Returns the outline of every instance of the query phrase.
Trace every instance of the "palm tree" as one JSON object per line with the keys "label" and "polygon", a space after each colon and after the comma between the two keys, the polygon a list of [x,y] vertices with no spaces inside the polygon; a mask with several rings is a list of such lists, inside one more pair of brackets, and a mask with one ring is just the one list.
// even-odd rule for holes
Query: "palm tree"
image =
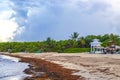
{"label": "palm tree", "polygon": [[72,40],[72,45],[74,48],[77,47],[77,40],[79,36],[79,33],[75,32],[73,34],[72,33],[70,37]]}
{"label": "palm tree", "polygon": [[79,35],[79,33],[75,32],[73,34],[72,33],[70,37],[71,39],[76,41],[78,39]]}
{"label": "palm tree", "polygon": [[84,37],[82,37],[79,39],[81,46],[81,47],[85,47],[86,43]]}

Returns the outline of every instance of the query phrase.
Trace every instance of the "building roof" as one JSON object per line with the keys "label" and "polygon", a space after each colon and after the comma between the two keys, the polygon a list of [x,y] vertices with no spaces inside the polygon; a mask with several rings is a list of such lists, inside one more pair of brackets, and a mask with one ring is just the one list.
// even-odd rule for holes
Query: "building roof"
{"label": "building roof", "polygon": [[101,46],[101,41],[100,43],[98,39],[92,39],[94,40],[90,43],[92,47],[93,46],[97,46],[95,47],[100,46]]}

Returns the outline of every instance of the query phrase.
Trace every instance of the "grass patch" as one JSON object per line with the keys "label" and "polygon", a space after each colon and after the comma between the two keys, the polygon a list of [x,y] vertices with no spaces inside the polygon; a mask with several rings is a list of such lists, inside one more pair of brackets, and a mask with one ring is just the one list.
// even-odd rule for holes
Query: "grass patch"
{"label": "grass patch", "polygon": [[65,49],[64,52],[65,53],[77,53],[86,52],[90,52],[90,48],[67,48],[69,49]]}

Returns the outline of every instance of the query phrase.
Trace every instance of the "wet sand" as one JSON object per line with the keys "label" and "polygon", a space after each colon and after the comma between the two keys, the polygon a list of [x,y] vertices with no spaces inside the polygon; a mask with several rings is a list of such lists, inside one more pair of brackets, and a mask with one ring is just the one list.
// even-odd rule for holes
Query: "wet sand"
{"label": "wet sand", "polygon": [[[62,53],[50,53],[32,54],[25,54],[21,53],[19,54],[14,54],[14,56],[17,56],[22,57],[22,61],[27,62],[31,64],[30,67],[32,66],[33,67],[25,71],[29,73],[29,71],[33,70],[37,70],[34,72],[42,72],[41,75],[42,73],[42,79],[39,79],[41,78],[38,73],[39,78],[37,78],[36,74],[34,74],[32,73],[33,76],[30,78],[32,79],[27,78],[25,79],[27,80],[60,80],[120,80],[120,54],[97,54],[79,53],[68,54]],[[46,74],[43,73],[44,72],[46,72]],[[33,79],[32,78],[32,77],[35,78]]]}

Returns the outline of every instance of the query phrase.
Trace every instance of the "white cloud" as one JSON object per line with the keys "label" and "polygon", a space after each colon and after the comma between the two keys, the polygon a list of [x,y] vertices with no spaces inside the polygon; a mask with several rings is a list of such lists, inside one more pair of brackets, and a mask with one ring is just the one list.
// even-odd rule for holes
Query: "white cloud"
{"label": "white cloud", "polygon": [[[97,11],[92,14],[93,17],[95,17],[102,16],[98,18],[99,21],[99,19],[104,21],[105,23],[106,21],[109,26],[105,26],[103,27],[107,27],[109,28],[105,31],[110,31],[112,33],[120,34],[119,30],[120,30],[119,26],[120,24],[120,18],[119,20],[120,16],[120,0],[75,0],[75,2],[81,1],[85,4],[87,4],[86,7],[87,8],[83,8],[89,11],[91,8],[95,9],[93,7],[91,7],[97,3],[102,5],[106,5],[106,7],[104,7],[104,10]],[[98,24],[100,23],[98,22],[97,22]],[[107,22],[106,20],[107,18]]]}
{"label": "white cloud", "polygon": [[[71,4],[69,5],[73,7],[81,5],[82,4],[83,4],[90,9],[91,8],[93,7],[90,7],[97,3],[101,3],[101,6],[103,4],[108,6],[106,10],[106,11],[110,11],[110,12],[115,14],[120,15],[120,0],[67,0],[70,2],[66,4]],[[80,5],[78,5],[78,4],[79,4]],[[85,5],[86,4],[88,5]]]}
{"label": "white cloud", "polygon": [[119,20],[120,16],[120,0],[113,0],[109,1],[111,0],[106,0],[106,3],[110,5],[107,11],[108,15],[109,14],[111,21],[111,23],[110,23],[112,27],[113,32],[119,34],[120,34],[119,30],[120,30],[119,28],[120,24],[120,18]]}
{"label": "white cloud", "polygon": [[16,29],[18,26],[16,22],[12,19],[10,19],[11,16],[13,12],[12,10],[7,11],[9,10],[5,11],[1,11],[0,14],[1,14],[0,17],[0,42],[3,41],[1,42],[8,41],[11,39],[13,39],[14,33],[15,30],[16,32]]}
{"label": "white cloud", "polygon": [[120,10],[120,0],[106,0],[106,4],[107,3],[111,5],[110,9],[115,12],[120,12],[119,8]]}

